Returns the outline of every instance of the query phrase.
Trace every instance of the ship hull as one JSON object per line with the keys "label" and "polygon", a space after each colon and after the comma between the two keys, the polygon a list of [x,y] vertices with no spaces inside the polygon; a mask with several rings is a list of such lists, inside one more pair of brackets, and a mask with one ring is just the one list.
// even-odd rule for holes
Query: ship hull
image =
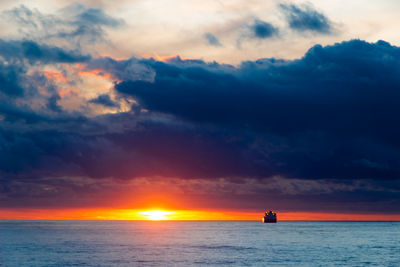
{"label": "ship hull", "polygon": [[263,223],[275,223],[278,221],[275,219],[276,220],[272,219],[267,219],[263,218],[262,222],[263,220]]}

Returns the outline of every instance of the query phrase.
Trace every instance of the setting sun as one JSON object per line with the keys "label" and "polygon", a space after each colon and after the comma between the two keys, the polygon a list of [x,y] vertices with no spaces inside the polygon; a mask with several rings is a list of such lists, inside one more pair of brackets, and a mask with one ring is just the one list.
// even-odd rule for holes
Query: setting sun
{"label": "setting sun", "polygon": [[156,220],[154,221],[161,220],[166,220],[171,219],[167,216],[169,215],[173,213],[174,212],[170,212],[159,210],[153,210],[149,211],[141,212],[139,213],[143,215],[149,220]]}

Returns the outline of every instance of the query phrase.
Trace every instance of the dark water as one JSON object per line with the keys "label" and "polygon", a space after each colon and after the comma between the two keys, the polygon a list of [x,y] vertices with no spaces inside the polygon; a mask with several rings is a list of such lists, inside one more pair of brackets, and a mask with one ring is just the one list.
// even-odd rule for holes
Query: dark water
{"label": "dark water", "polygon": [[400,266],[400,222],[279,222],[275,224],[263,224],[259,222],[179,222],[169,221],[165,222],[93,221],[0,221],[0,266],[194,266],[364,266]]}

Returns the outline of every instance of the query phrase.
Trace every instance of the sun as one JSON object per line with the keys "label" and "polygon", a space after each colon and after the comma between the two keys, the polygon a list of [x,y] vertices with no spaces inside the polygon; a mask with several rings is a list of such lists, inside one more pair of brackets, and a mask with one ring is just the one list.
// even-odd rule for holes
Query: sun
{"label": "sun", "polygon": [[140,214],[145,216],[147,220],[159,221],[160,220],[167,220],[171,219],[167,216],[173,213],[171,212],[170,212],[159,210],[152,210],[148,211],[140,212]]}

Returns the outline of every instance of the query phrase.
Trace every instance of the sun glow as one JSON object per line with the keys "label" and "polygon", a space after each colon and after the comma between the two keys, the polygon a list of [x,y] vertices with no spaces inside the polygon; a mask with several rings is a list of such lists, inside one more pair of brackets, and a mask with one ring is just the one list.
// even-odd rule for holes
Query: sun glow
{"label": "sun glow", "polygon": [[[207,220],[237,220],[260,221],[262,215],[262,211],[241,211],[189,210],[164,210],[154,209],[150,210],[128,209],[18,209],[12,210],[4,209],[0,209],[0,220],[134,220],[157,221],[164,221],[177,220],[181,221],[192,220],[198,221]],[[330,221],[334,220],[339,221],[377,221],[377,217],[381,221],[400,221],[400,214],[371,214],[350,214],[326,213],[291,212],[278,212],[278,221]]]}
{"label": "sun glow", "polygon": [[167,217],[172,214],[173,214],[173,212],[169,212],[160,210],[152,210],[148,211],[140,212],[140,214],[145,216],[147,220],[152,220],[156,221],[163,220],[168,220],[171,218]]}

